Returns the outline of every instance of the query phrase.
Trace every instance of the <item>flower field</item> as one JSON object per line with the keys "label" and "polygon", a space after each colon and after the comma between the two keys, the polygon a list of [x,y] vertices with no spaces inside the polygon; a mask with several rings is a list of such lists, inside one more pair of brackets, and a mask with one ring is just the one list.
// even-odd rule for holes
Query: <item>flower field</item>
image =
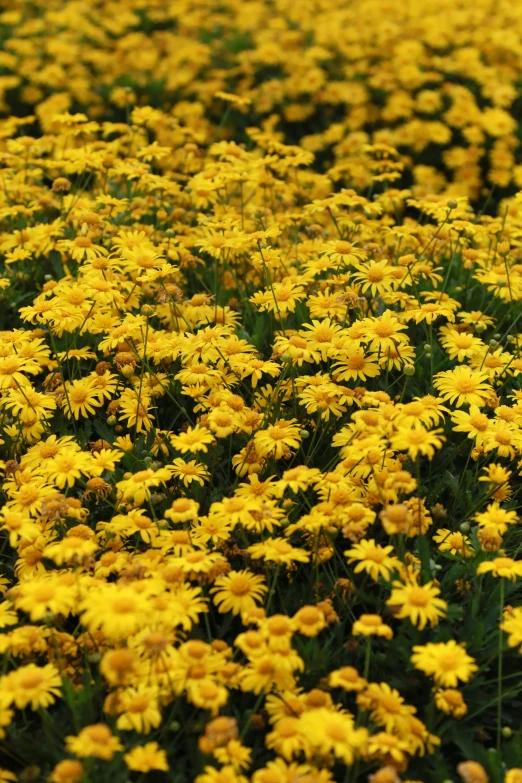
{"label": "flower field", "polygon": [[0,783],[452,783],[522,783],[522,255],[522,3],[500,0],[6,0],[0,3]]}

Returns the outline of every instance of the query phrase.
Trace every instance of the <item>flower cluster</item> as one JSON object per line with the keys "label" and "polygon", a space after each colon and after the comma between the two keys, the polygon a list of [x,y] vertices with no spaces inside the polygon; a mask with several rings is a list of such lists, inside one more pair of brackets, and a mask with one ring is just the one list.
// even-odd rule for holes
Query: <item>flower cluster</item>
{"label": "flower cluster", "polygon": [[[522,677],[522,564],[518,512],[522,464],[522,175],[515,163],[518,127],[514,109],[522,14],[510,4],[390,3],[288,2],[49,2],[16,3],[1,14],[3,118],[0,122],[0,326],[1,505],[0,512],[0,695],[1,781],[45,780],[51,783],[155,779],[201,783],[432,783],[458,776],[466,783],[522,782],[522,738],[518,716]],[[486,201],[486,182],[502,191]]]}

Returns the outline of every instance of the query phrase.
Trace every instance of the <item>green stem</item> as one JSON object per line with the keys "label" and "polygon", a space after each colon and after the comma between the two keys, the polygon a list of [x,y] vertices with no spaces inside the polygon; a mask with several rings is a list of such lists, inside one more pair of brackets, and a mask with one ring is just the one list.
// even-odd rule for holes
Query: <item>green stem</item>
{"label": "green stem", "polygon": [[366,681],[368,679],[370,663],[371,655],[371,636],[367,637],[367,641],[365,655],[364,669],[363,673],[363,677]]}
{"label": "green stem", "polygon": [[274,575],[267,599],[266,609],[266,613],[268,614],[275,589],[277,581],[281,566],[278,566],[275,570]]}
{"label": "green stem", "polygon": [[500,603],[499,620],[498,643],[498,658],[497,699],[497,752],[500,751],[502,732],[502,696],[503,654],[503,632],[500,627],[502,623],[504,607],[505,586],[504,579],[500,578]]}

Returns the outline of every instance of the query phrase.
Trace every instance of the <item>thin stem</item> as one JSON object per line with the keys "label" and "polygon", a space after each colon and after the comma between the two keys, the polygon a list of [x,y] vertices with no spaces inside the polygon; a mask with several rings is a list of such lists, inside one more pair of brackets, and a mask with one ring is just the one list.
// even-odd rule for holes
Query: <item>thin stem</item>
{"label": "thin stem", "polygon": [[497,689],[497,752],[500,752],[502,731],[502,697],[503,653],[503,632],[500,627],[502,623],[504,607],[505,586],[504,579],[500,578],[500,602],[499,619],[498,642],[498,666]]}

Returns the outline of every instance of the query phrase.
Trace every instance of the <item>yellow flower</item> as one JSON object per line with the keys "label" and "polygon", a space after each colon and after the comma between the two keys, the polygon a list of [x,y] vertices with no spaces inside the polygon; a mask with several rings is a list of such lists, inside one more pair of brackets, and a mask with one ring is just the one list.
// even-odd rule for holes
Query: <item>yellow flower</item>
{"label": "yellow flower", "polygon": [[145,773],[149,772],[153,770],[168,771],[169,769],[165,750],[160,749],[157,742],[150,742],[143,745],[134,747],[128,753],[124,754],[123,758],[128,768],[134,771]]}
{"label": "yellow flower", "polygon": [[444,528],[439,528],[432,539],[439,544],[439,551],[447,551],[454,555],[459,554],[466,558],[471,557],[473,553],[471,545],[470,539],[459,531],[454,531]]}
{"label": "yellow flower", "polygon": [[438,689],[435,693],[435,703],[438,709],[457,718],[461,718],[467,713],[468,709],[460,691],[450,688],[444,689]]}
{"label": "yellow flower", "polygon": [[484,452],[488,453],[494,450],[499,457],[514,459],[516,454],[522,450],[522,432],[516,427],[510,424],[500,421],[494,420],[484,435],[483,444]]}
{"label": "yellow flower", "polygon": [[408,455],[411,459],[416,459],[418,455],[427,456],[431,460],[435,454],[435,449],[441,449],[446,438],[440,434],[443,430],[439,428],[431,431],[426,430],[422,425],[417,425],[415,428],[409,429],[399,426],[397,433],[391,437],[390,442],[393,449],[401,451],[407,451]]}
{"label": "yellow flower", "polygon": [[151,488],[157,487],[166,482],[171,478],[171,471],[167,468],[160,468],[155,471],[149,468],[129,475],[126,474],[126,478],[116,484],[120,497],[124,499],[133,501],[135,505],[141,505],[151,497]]}
{"label": "yellow flower", "polygon": [[318,635],[326,626],[326,622],[323,612],[316,607],[312,606],[304,606],[293,616],[293,623],[298,633],[311,637]]}
{"label": "yellow flower", "polygon": [[297,303],[303,299],[305,295],[303,286],[287,281],[281,282],[275,282],[270,287],[258,292],[250,297],[250,301],[261,311],[269,311],[274,313],[277,318],[286,317],[287,314],[295,311]]}
{"label": "yellow flower", "polygon": [[340,687],[349,692],[354,691],[360,691],[364,689],[367,683],[365,679],[361,677],[356,668],[349,666],[347,666],[340,669],[332,671],[329,675],[328,680],[328,684],[333,688]]}
{"label": "yellow flower", "polygon": [[451,415],[451,420],[456,426],[453,428],[455,432],[463,432],[467,433],[467,437],[476,441],[476,445],[479,446],[483,444],[485,436],[491,425],[491,421],[485,414],[481,412],[479,406],[471,404],[469,409],[469,413],[462,411],[456,411]]}
{"label": "yellow flower", "polygon": [[252,751],[248,748],[242,745],[238,740],[232,739],[223,747],[216,748],[213,752],[214,757],[223,765],[229,764],[237,770],[248,768],[251,762],[251,755]]}
{"label": "yellow flower", "polygon": [[366,252],[360,247],[350,242],[343,240],[333,240],[324,244],[321,249],[323,253],[327,254],[331,260],[337,264],[341,262],[346,266],[366,258]]}
{"label": "yellow flower", "polygon": [[465,652],[464,645],[452,640],[448,642],[430,643],[423,646],[419,645],[414,646],[411,659],[414,666],[429,676],[433,676],[437,684],[449,688],[455,688],[459,680],[467,683],[478,669],[474,659]]}
{"label": "yellow flower", "polygon": [[92,632],[98,629],[103,630],[110,638],[123,639],[136,632],[142,626],[149,609],[147,601],[143,595],[124,585],[107,584],[85,596],[80,603],[80,609],[82,613],[82,621]]}
{"label": "yellow flower", "polygon": [[30,705],[32,710],[44,709],[52,705],[60,694],[62,682],[58,669],[50,663],[40,667],[32,663],[21,667],[2,678],[2,690],[6,699],[18,708],[23,709]]}
{"label": "yellow flower", "polygon": [[422,631],[428,624],[432,626],[437,625],[440,618],[444,616],[447,610],[447,603],[439,597],[440,591],[431,581],[424,585],[420,585],[415,581],[408,581],[404,583],[395,580],[391,595],[386,603],[391,607],[396,617],[400,619],[408,619]]}
{"label": "yellow flower", "polygon": [[277,460],[284,456],[287,451],[292,448],[298,449],[300,442],[299,431],[299,427],[295,422],[295,418],[287,421],[283,420],[279,420],[267,428],[257,432],[254,437],[254,444],[257,452],[263,457],[270,456]]}
{"label": "yellow flower", "polygon": [[469,359],[479,349],[484,345],[481,339],[474,336],[472,332],[460,332],[454,329],[450,329],[441,340],[443,346],[451,359],[457,359],[458,362],[462,362],[466,359]]}
{"label": "yellow flower", "polygon": [[463,761],[457,767],[457,772],[465,783],[489,783],[489,778],[484,768],[480,763],[473,761]]}
{"label": "yellow flower", "polygon": [[399,765],[403,765],[407,760],[410,749],[409,743],[390,733],[386,732],[379,732],[370,736],[368,741],[367,750],[368,754],[372,757],[388,759]]}
{"label": "yellow flower", "polygon": [[481,118],[481,122],[482,126],[487,133],[494,137],[501,137],[513,132],[516,127],[516,122],[513,116],[503,109],[496,107],[484,109]]}
{"label": "yellow flower", "polygon": [[116,752],[123,750],[123,746],[117,737],[113,736],[109,727],[105,724],[100,723],[87,726],[82,729],[78,735],[65,736],[66,749],[70,752],[81,758],[86,758],[92,756],[108,761],[111,760]]}
{"label": "yellow flower", "polygon": [[516,561],[509,557],[502,556],[489,561],[485,561],[479,564],[477,571],[478,575],[490,572],[496,577],[506,578],[512,581],[516,581],[517,577],[522,577],[522,561]]}
{"label": "yellow flower", "polygon": [[380,616],[375,614],[362,614],[352,627],[352,635],[376,636],[383,637],[389,640],[393,637],[393,633],[391,627],[385,624]]}
{"label": "yellow flower", "polygon": [[183,454],[188,452],[195,453],[200,451],[204,452],[208,452],[208,446],[212,443],[214,439],[211,433],[205,428],[198,425],[194,427],[190,427],[176,435],[170,435],[170,441],[173,447],[179,452]]}
{"label": "yellow flower", "polygon": [[241,571],[231,571],[226,575],[217,578],[210,592],[214,595],[213,600],[217,607],[219,612],[225,613],[229,611],[236,615],[249,610],[262,600],[263,596],[267,591],[264,578],[256,575],[246,569]]}
{"label": "yellow flower", "polygon": [[209,475],[207,468],[202,464],[192,460],[188,462],[180,458],[176,458],[168,468],[172,471],[172,475],[180,479],[186,488],[194,481],[203,486]]}
{"label": "yellow flower", "polygon": [[298,730],[304,737],[307,744],[316,752],[323,754],[331,753],[348,765],[352,765],[356,756],[365,745],[368,735],[366,728],[356,728],[352,716],[348,713],[332,711],[326,708],[320,708],[308,711],[302,714],[298,722]]}
{"label": "yellow flower", "polygon": [[280,537],[275,538],[269,538],[260,543],[254,544],[248,548],[248,552],[253,559],[262,559],[267,562],[271,562],[288,565],[295,562],[306,563],[310,561],[310,555],[305,549],[293,547],[287,540]]}
{"label": "yellow flower", "polygon": [[406,328],[398,319],[395,313],[387,309],[381,316],[374,318],[369,318],[364,320],[361,325],[363,330],[364,340],[368,342],[371,350],[375,352],[379,350],[385,352],[389,349],[397,349],[400,356],[400,351],[402,346],[407,343],[407,336],[401,333]]}
{"label": "yellow flower", "polygon": [[406,704],[398,691],[390,687],[387,683],[369,683],[366,688],[357,695],[357,703],[363,709],[370,711],[370,718],[376,725],[383,726],[388,733],[405,726],[405,722],[417,712],[414,707]]}
{"label": "yellow flower", "polygon": [[485,510],[474,515],[473,519],[478,523],[481,528],[486,528],[491,529],[497,532],[501,535],[504,535],[510,526],[517,524],[519,519],[517,512],[515,510],[502,508],[497,500],[492,503],[488,504]]}
{"label": "yellow flower", "polygon": [[389,265],[387,261],[379,261],[371,260],[365,263],[359,262],[354,264],[359,272],[352,275],[352,278],[360,289],[361,294],[365,294],[368,290],[374,297],[390,291],[397,287],[397,280],[394,274],[394,268]]}
{"label": "yellow flower", "polygon": [[96,409],[102,405],[98,392],[91,378],[82,378],[70,382],[66,382],[62,399],[62,404],[68,418],[74,417],[77,421],[80,417],[87,417],[96,413]]}
{"label": "yellow flower", "polygon": [[134,731],[145,734],[149,733],[161,724],[161,715],[158,702],[158,692],[155,687],[142,684],[138,684],[135,688],[127,688],[119,694],[117,708],[120,714],[116,724],[118,729]]}
{"label": "yellow flower", "polygon": [[435,377],[434,385],[440,392],[443,399],[448,400],[460,407],[465,404],[474,405],[478,407],[483,407],[489,397],[491,391],[488,382],[488,376],[480,371],[471,369],[465,365],[459,366],[454,369],[438,373]]}
{"label": "yellow flower", "polygon": [[508,643],[510,647],[515,647],[520,645],[520,650],[522,653],[522,607],[504,609],[503,621],[500,626],[500,629],[509,634]]}
{"label": "yellow flower", "polygon": [[42,619],[48,613],[67,616],[76,603],[77,597],[75,588],[63,583],[59,578],[53,577],[52,573],[45,578],[28,580],[21,583],[15,601],[16,608],[28,613],[32,622]]}
{"label": "yellow flower", "polygon": [[363,348],[359,346],[352,346],[350,347],[342,348],[337,355],[339,359],[332,368],[332,377],[337,381],[341,381],[361,379],[363,381],[378,376],[381,371],[377,363],[378,354],[366,354]]}
{"label": "yellow flower", "polygon": [[81,762],[75,760],[65,759],[57,764],[54,768],[48,779],[50,783],[80,783],[84,774],[84,768]]}
{"label": "yellow flower", "polygon": [[350,563],[357,563],[354,569],[355,573],[366,572],[376,582],[381,575],[387,582],[390,578],[390,572],[398,568],[399,562],[395,556],[390,556],[394,548],[390,545],[383,547],[376,543],[374,539],[363,539],[351,549],[345,551],[345,555]]}

